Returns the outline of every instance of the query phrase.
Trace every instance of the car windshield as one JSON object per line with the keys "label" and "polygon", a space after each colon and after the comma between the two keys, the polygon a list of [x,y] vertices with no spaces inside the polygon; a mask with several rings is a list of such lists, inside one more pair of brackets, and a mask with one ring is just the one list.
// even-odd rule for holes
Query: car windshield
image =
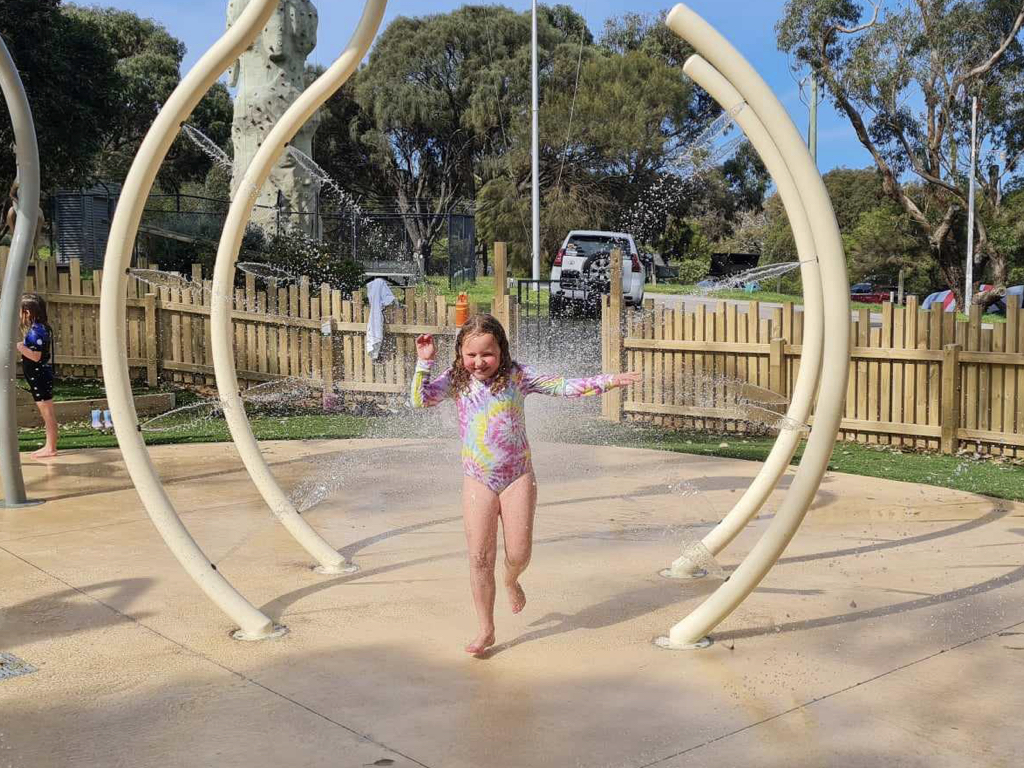
{"label": "car windshield", "polygon": [[620,239],[595,235],[573,235],[565,247],[567,255],[588,256],[599,251],[608,251],[617,246],[625,252],[629,251],[627,241]]}

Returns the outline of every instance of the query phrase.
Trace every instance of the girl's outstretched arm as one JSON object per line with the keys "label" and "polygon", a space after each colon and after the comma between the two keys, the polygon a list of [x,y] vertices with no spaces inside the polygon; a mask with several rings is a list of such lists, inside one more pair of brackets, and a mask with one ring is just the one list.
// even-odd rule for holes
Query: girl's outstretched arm
{"label": "girl's outstretched arm", "polygon": [[633,373],[605,374],[583,378],[571,378],[539,373],[530,367],[524,365],[523,369],[525,394],[538,393],[552,396],[579,397],[602,394],[614,388],[628,386],[639,381],[639,374]]}

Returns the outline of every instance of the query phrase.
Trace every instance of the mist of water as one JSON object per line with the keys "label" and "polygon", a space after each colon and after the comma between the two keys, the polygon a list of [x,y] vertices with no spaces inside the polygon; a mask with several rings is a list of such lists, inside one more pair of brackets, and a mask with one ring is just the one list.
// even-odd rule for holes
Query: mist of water
{"label": "mist of water", "polygon": [[786,274],[800,268],[802,262],[794,261],[760,266],[711,281],[706,281],[694,290],[700,295],[708,295],[720,290],[731,290],[744,288],[749,285],[756,284],[781,277]]}

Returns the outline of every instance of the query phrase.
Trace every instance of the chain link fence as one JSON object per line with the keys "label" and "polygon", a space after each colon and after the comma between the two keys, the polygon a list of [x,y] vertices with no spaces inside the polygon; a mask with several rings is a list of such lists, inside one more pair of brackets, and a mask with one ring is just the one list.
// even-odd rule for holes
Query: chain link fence
{"label": "chain link fence", "polygon": [[[242,249],[260,250],[265,243],[282,234],[299,234],[325,242],[340,258],[354,260],[369,274],[407,274],[410,278],[431,275],[447,276],[451,287],[476,280],[475,219],[472,204],[461,202],[440,213],[428,212],[438,208],[429,201],[414,201],[419,212],[404,212],[386,202],[374,211],[324,209],[309,213],[293,213],[277,207],[255,206]],[[231,201],[186,194],[153,194],[148,198],[141,221],[136,250],[158,265],[163,260],[199,261],[199,256],[216,250]],[[57,192],[45,203],[51,226],[51,250],[62,265],[77,257],[85,270],[102,267],[111,222],[121,192],[117,184],[101,184],[86,190]]]}

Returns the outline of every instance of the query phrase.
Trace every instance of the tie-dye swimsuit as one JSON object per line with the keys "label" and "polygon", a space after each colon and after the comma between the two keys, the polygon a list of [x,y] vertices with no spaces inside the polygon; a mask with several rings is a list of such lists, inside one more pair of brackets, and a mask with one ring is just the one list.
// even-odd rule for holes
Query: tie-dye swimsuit
{"label": "tie-dye swimsuit", "polygon": [[[525,425],[525,396],[536,392],[553,396],[576,397],[601,394],[614,387],[614,375],[609,374],[575,379],[539,374],[529,367],[516,365],[503,392],[493,393],[490,386],[471,377],[468,391],[455,396],[459,420],[464,473],[499,493],[519,477],[532,471],[531,456]],[[434,361],[419,360],[412,380],[411,403],[413,407],[422,408],[437,405],[450,395],[450,368],[431,382],[429,376]]]}

